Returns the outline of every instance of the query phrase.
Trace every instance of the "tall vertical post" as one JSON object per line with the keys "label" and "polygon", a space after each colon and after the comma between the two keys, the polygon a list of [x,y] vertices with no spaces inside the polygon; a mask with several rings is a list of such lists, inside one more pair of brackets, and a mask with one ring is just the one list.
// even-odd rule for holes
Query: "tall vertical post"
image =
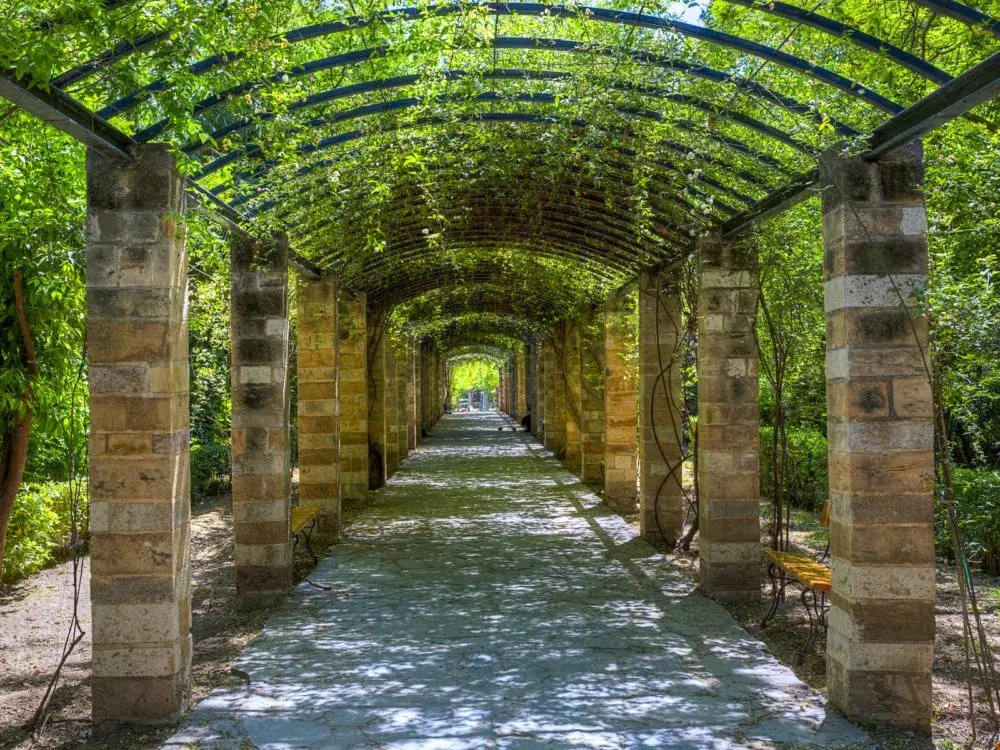
{"label": "tall vertical post", "polygon": [[368,336],[367,349],[368,426],[369,460],[376,464],[369,467],[370,473],[369,489],[375,489],[382,486],[388,480],[388,454],[386,436],[387,431],[386,416],[386,346],[382,316],[369,309],[367,332]]}
{"label": "tall vertical post", "polygon": [[[352,298],[341,295],[338,301],[338,329],[339,343],[338,380],[340,436],[339,469],[341,501],[366,502],[368,495],[368,401],[366,300],[364,295]],[[340,518],[331,533],[337,538],[340,532]]]}
{"label": "tall vertical post", "polygon": [[272,600],[292,587],[290,516],[290,458],[289,447],[290,405],[287,241],[282,237],[267,242],[236,235],[231,243],[232,305],[232,472],[236,586],[242,599],[256,602]]}
{"label": "tall vertical post", "polygon": [[537,439],[544,444],[545,440],[544,426],[547,418],[546,405],[549,391],[546,385],[545,358],[546,345],[544,339],[540,341],[536,340],[533,345],[535,355],[536,375],[535,379],[536,395],[535,413],[532,424],[532,432]]}
{"label": "tall vertical post", "polygon": [[699,242],[700,285],[698,327],[698,474],[700,502],[700,582],[704,590],[714,596],[726,598],[755,598],[760,596],[759,451],[758,360],[754,335],[755,316],[758,294],[755,253],[749,243],[725,240],[715,234]]}
{"label": "tall vertical post", "polygon": [[409,444],[409,411],[407,395],[408,389],[409,358],[410,348],[404,344],[397,346],[395,351],[396,367],[396,389],[397,439],[400,462],[407,457],[410,449]]}
{"label": "tall vertical post", "polygon": [[643,271],[640,275],[639,296],[640,392],[640,534],[644,539],[672,547],[681,533],[684,505],[681,407],[682,391],[681,365],[683,349],[680,299],[675,286],[665,274]]}
{"label": "tall vertical post", "polygon": [[537,354],[534,341],[530,341],[524,345],[526,388],[526,411],[530,411],[531,415],[531,431],[535,432],[535,425],[539,418],[539,413],[537,405],[538,400],[537,377],[537,363],[536,358]]}
{"label": "tall vertical post", "polygon": [[396,379],[396,360],[395,349],[387,331],[383,337],[385,339],[383,347],[384,355],[384,408],[385,430],[385,469],[386,479],[390,478],[397,471],[399,463],[399,443],[398,410],[396,402],[398,389]]}
{"label": "tall vertical post", "polygon": [[580,348],[581,424],[582,463],[581,477],[584,482],[601,483],[604,475],[605,429],[605,376],[603,310],[599,318],[592,307],[587,307],[581,326]]}
{"label": "tall vertical post", "polygon": [[933,401],[927,359],[927,319],[920,304],[928,273],[927,221],[923,195],[922,149],[919,143],[870,162],[828,156],[822,161],[824,238],[832,589],[828,639],[828,693],[832,702],[851,717],[929,731],[932,713],[931,678],[935,630]]}
{"label": "tall vertical post", "polygon": [[559,359],[565,396],[565,464],[569,470],[579,475],[582,473],[582,399],[580,335],[581,334],[579,321],[567,321],[564,330],[562,355]]}
{"label": "tall vertical post", "polygon": [[190,499],[186,291],[187,273],[184,233],[177,224],[185,206],[183,184],[174,159],[164,145],[138,145],[134,164],[111,163],[92,151],[87,156],[87,342],[90,415],[91,587],[93,655],[92,668],[92,712],[95,723],[169,721],[180,717],[189,701],[191,665],[189,547]]}
{"label": "tall vertical post", "polygon": [[604,501],[618,512],[634,512],[636,503],[637,481],[636,465],[637,445],[637,375],[635,365],[631,360],[628,343],[635,333],[628,330],[628,310],[625,302],[616,296],[610,296],[605,307],[604,346],[605,354],[605,385]]}
{"label": "tall vertical post", "polygon": [[552,330],[545,343],[545,379],[546,393],[545,447],[552,451],[557,458],[564,459],[566,454],[566,392],[558,353],[565,346],[561,326]]}
{"label": "tall vertical post", "polygon": [[338,281],[335,274],[330,273],[317,280],[299,279],[297,290],[297,429],[299,477],[299,501],[302,506],[318,508],[321,512],[319,531],[324,538],[335,538],[340,525],[341,509],[339,486],[339,459],[340,443],[338,385]]}
{"label": "tall vertical post", "polygon": [[412,364],[410,393],[408,395],[411,407],[411,417],[413,425],[411,436],[411,448],[415,449],[422,441],[422,432],[424,423],[422,410],[423,398],[422,382],[423,364],[423,355],[420,343],[415,341],[412,346]]}
{"label": "tall vertical post", "polygon": [[524,417],[527,412],[527,364],[526,353],[523,346],[518,348],[515,354],[516,402],[516,418],[519,420]]}

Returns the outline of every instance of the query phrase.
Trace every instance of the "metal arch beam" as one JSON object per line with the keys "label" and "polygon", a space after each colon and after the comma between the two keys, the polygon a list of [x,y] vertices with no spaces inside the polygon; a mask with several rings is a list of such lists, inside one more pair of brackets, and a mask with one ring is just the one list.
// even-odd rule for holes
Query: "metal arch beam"
{"label": "metal arch beam", "polygon": [[949,0],[908,0],[913,4],[921,6],[941,15],[946,16],[969,26],[978,26],[987,29],[995,38],[1000,39],[1000,20],[982,13],[964,4]]}
{"label": "metal arch beam", "polygon": [[[870,89],[821,66],[757,42],[727,33],[648,14],[583,5],[569,7],[531,2],[487,2],[480,3],[491,15],[512,16],[573,18],[679,34],[765,60],[829,85],[891,114],[901,111],[902,107]],[[284,33],[281,37],[290,43],[308,40],[370,25],[372,20],[358,18],[353,22],[334,22],[319,24]],[[456,4],[442,4],[419,8],[398,8],[380,15],[379,21],[419,20],[424,16],[444,16],[456,13],[465,6]],[[126,111],[140,102],[150,93],[167,90],[171,84],[161,78],[101,109],[102,116],[109,118]],[[232,60],[241,59],[243,52],[230,52],[209,57],[188,66],[188,72],[193,75],[203,74]]]}
{"label": "metal arch beam", "polygon": [[[816,154],[817,150],[792,138],[777,128],[742,113],[716,109],[710,103],[693,96],[663,92],[659,98],[677,105],[694,109],[732,122],[793,149],[811,156]],[[320,128],[362,118],[414,108],[426,102],[423,97],[409,97],[359,106],[330,115],[316,117],[301,123],[302,127],[316,130]],[[490,91],[470,97],[459,95],[440,94],[435,97],[437,102],[474,103],[506,103],[510,102],[558,104],[558,97],[544,92],[516,94],[512,96],[503,96]],[[189,142],[180,149],[191,157],[208,147],[209,142],[216,142],[231,135],[237,134],[273,118],[270,113],[255,121],[247,119],[231,123],[211,133],[208,141]],[[659,122],[667,121],[663,113],[640,107],[611,106],[609,110],[622,114]]]}

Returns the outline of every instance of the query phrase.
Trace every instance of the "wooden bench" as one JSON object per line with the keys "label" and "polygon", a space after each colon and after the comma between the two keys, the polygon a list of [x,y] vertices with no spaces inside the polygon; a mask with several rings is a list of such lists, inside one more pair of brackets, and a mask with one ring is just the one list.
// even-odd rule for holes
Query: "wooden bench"
{"label": "wooden bench", "polygon": [[[828,595],[831,590],[831,570],[826,563],[829,553],[829,542],[825,551],[818,560],[805,555],[787,551],[765,550],[763,555],[768,561],[768,576],[771,582],[773,600],[769,610],[760,623],[763,629],[776,613],[780,599],[784,599],[785,587],[790,583],[798,584],[801,589],[801,599],[809,618],[810,626],[809,637],[799,653],[799,664],[803,662],[805,656],[813,647],[820,627],[826,632],[829,606]],[[824,505],[820,523],[829,528],[829,502]]]}

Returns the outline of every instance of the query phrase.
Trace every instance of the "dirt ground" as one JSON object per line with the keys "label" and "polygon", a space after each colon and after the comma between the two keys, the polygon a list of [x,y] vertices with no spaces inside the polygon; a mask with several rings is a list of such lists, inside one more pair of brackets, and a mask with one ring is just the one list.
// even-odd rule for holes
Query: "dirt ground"
{"label": "dirt ground", "polygon": [[[931,741],[911,733],[890,730],[872,731],[882,750],[915,750],[934,747],[943,750],[958,748],[983,748],[999,750],[997,728],[991,724],[989,710],[979,689],[974,694],[977,713],[978,738],[973,744],[969,718],[969,704],[963,643],[963,622],[955,566],[939,560],[937,570],[936,640],[932,680],[934,715]],[[727,610],[752,634],[763,641],[775,656],[813,689],[824,693],[826,686],[826,664],[825,641],[821,630],[815,649],[799,664],[799,653],[808,636],[809,621],[795,589],[790,589],[791,595],[779,607],[776,617],[763,631],[759,624],[766,608],[765,603],[741,604],[723,603]],[[989,634],[994,654],[1000,654],[1000,579],[973,572],[973,576],[985,630]],[[828,541],[828,532],[818,524],[818,513],[795,512],[790,539],[798,551],[817,557],[821,555]],[[698,575],[697,537],[690,553],[677,553],[673,550],[661,550],[694,580]],[[769,543],[766,526],[762,523],[762,543]],[[638,515],[626,517],[638,528]],[[766,581],[766,566],[761,565],[761,580]],[[761,590],[765,595],[770,593],[769,584]]]}

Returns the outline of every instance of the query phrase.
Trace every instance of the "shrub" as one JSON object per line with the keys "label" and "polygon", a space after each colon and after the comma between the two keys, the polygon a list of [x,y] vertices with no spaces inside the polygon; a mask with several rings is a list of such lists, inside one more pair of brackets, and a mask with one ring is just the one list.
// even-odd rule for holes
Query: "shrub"
{"label": "shrub", "polygon": [[[784,478],[792,506],[819,511],[828,498],[827,449],[827,439],[817,430],[797,428],[786,428],[789,459],[788,475]],[[773,498],[774,486],[771,462],[771,445],[773,428],[765,426],[760,429],[760,459],[761,497]]]}
{"label": "shrub", "polygon": [[[954,468],[953,473],[953,484],[956,513],[968,557],[974,563],[982,566],[985,571],[993,575],[1000,575],[1000,471]],[[935,541],[938,553],[949,559],[954,557],[945,507],[938,505]]]}
{"label": "shrub", "polygon": [[[71,506],[70,485],[64,481],[23,485],[15,500],[9,527],[7,531],[3,578],[5,582],[14,582],[40,570],[58,559],[69,546],[71,527]],[[86,536],[89,519],[89,507],[85,491],[80,502],[81,535]]]}

